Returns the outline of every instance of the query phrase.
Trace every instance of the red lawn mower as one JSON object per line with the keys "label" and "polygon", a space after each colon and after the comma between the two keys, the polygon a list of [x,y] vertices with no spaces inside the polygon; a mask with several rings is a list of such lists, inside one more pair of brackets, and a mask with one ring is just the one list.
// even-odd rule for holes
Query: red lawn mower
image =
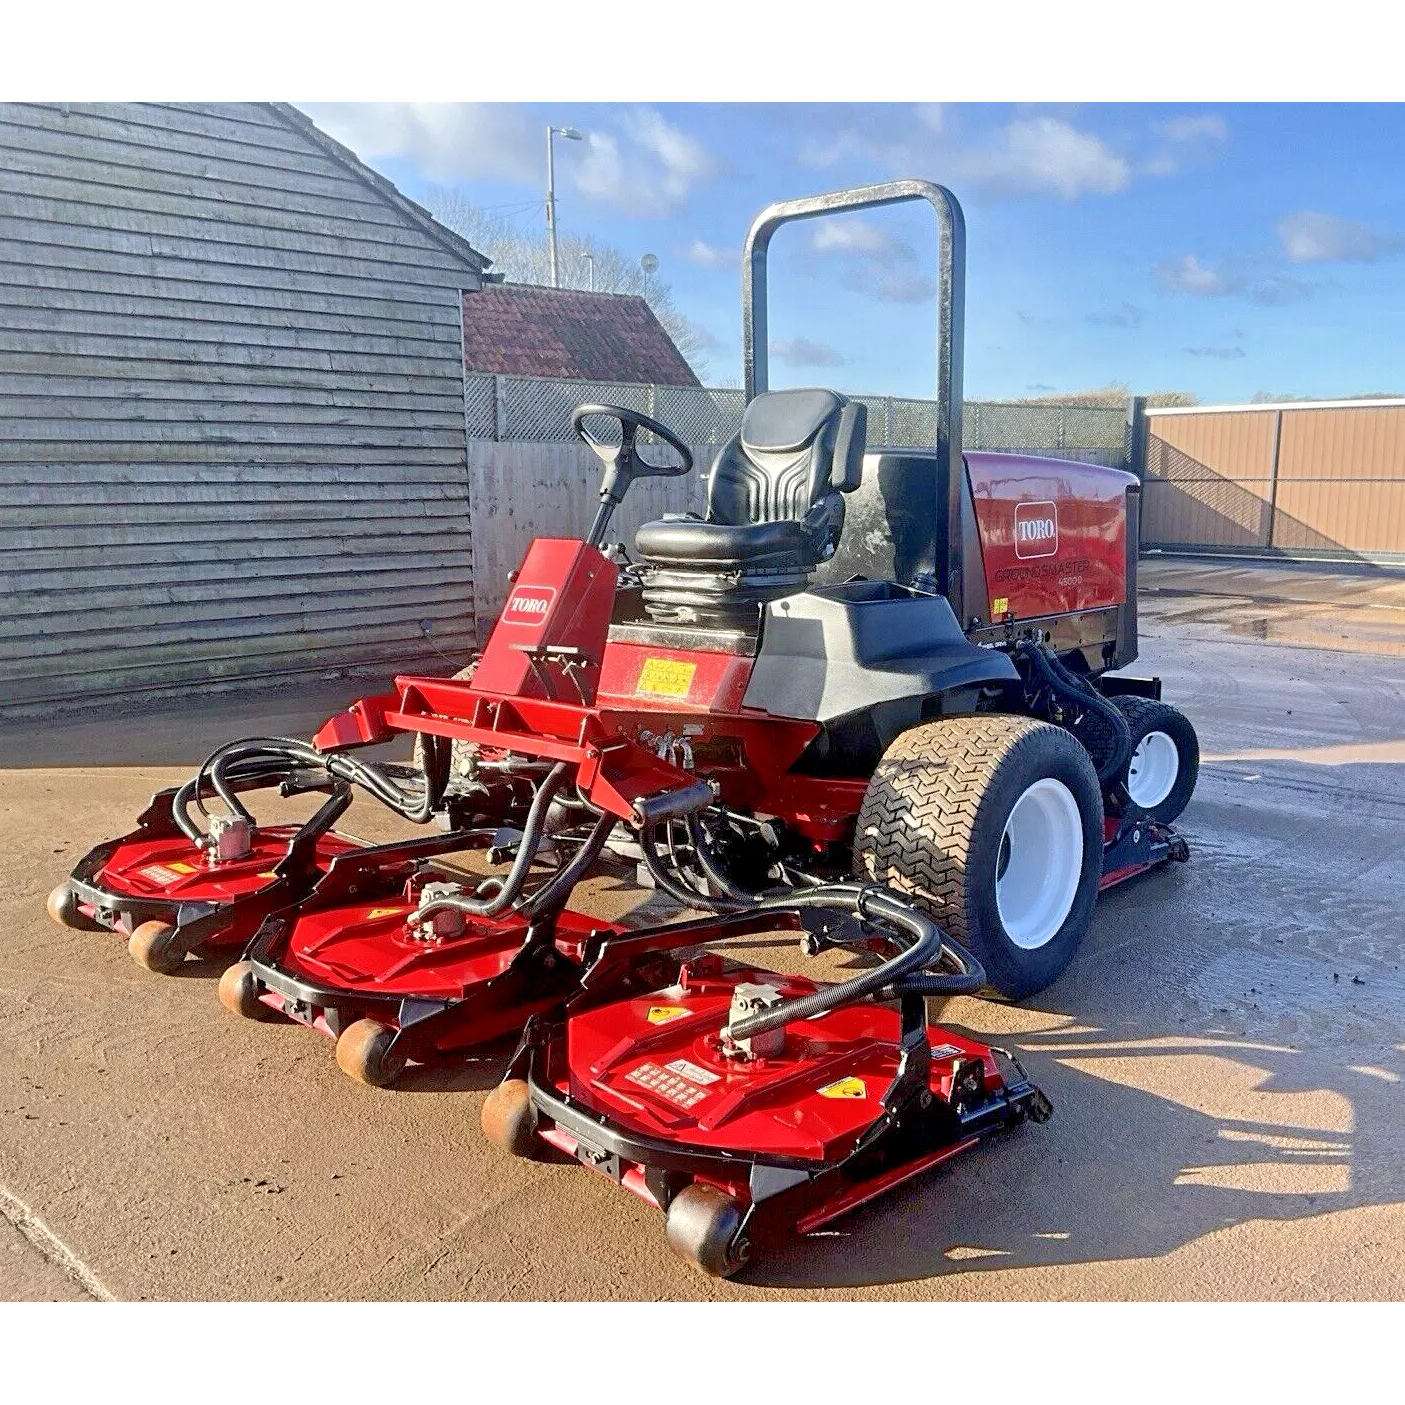
{"label": "red lawn mower", "polygon": [[[1097,465],[960,450],[964,224],[954,196],[927,181],[903,181],[773,206],[758,217],[747,240],[743,298],[748,401],[741,429],[710,466],[705,514],[669,517],[639,529],[632,562],[621,547],[603,547],[611,513],[635,478],[688,473],[692,453],[671,429],[629,408],[583,404],[571,423],[605,463],[600,509],[587,540],[539,539],[530,547],[491,637],[469,679],[398,678],[393,692],[363,700],[325,725],[315,744],[329,754],[413,732],[450,743],[456,760],[442,793],[467,798],[503,765],[566,766],[564,789],[589,811],[629,823],[650,881],[682,903],[722,911],[747,906],[761,892],[859,876],[907,895],[980,960],[992,991],[1014,999],[1042,990],[1066,968],[1088,927],[1098,891],[1188,852],[1170,826],[1189,800],[1199,763],[1194,728],[1160,698],[1160,680],[1112,673],[1135,659],[1139,482],[1133,475]],[[938,430],[935,449],[866,449],[866,407],[827,389],[766,391],[766,250],[777,227],[788,221],[918,199],[931,202],[940,221]]]}

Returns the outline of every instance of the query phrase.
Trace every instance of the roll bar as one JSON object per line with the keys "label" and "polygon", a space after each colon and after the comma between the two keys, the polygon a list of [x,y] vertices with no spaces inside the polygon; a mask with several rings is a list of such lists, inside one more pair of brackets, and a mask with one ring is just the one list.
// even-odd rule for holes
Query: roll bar
{"label": "roll bar", "polygon": [[960,528],[963,480],[962,439],[965,261],[965,228],[962,208],[951,191],[930,181],[909,178],[771,204],[753,220],[744,245],[742,275],[744,384],[747,403],[768,389],[767,254],[775,230],[789,222],[919,200],[928,201],[937,216],[939,234],[936,347],[937,452],[945,469],[947,488],[943,534],[946,545],[944,592],[954,601],[964,600],[963,558]]}

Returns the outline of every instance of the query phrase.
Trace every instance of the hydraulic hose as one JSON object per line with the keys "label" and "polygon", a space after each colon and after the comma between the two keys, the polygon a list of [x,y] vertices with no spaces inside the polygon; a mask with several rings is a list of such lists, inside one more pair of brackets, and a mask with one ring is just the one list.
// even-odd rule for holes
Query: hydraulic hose
{"label": "hydraulic hose", "polygon": [[645,826],[638,831],[638,840],[646,867],[659,890],[686,907],[700,909],[720,914],[739,911],[748,906],[748,901],[714,897],[683,885],[669,870],[658,850],[651,826]]}
{"label": "hydraulic hose", "polygon": [[590,833],[570,861],[535,893],[517,903],[515,910],[529,917],[551,912],[563,904],[602,852],[616,822],[614,815],[606,811],[600,813]]}
{"label": "hydraulic hose", "polygon": [[[975,979],[975,988],[984,983],[984,970],[971,954],[945,936],[932,920],[883,889],[861,884],[834,884],[766,899],[756,904],[756,911],[826,908],[847,911],[859,917],[900,931],[893,939],[900,949],[888,961],[849,980],[788,1001],[726,1027],[724,1032],[735,1040],[749,1038],[800,1020],[809,1019],[887,988],[898,993],[947,994],[966,993]],[[925,971],[941,959],[960,966],[960,972],[949,977]],[[920,977],[921,985],[908,986],[907,982]]]}
{"label": "hydraulic hose", "polygon": [[1125,716],[1090,684],[1067,668],[1054,652],[1041,643],[1027,639],[1019,647],[1019,653],[1055,693],[1070,696],[1102,718],[1112,730],[1114,741],[1113,753],[1097,769],[1098,782],[1104,787],[1126,767],[1131,752],[1131,734]]}
{"label": "hydraulic hose", "polygon": [[177,824],[196,844],[206,838],[187,813],[192,798],[202,814],[209,815],[204,802],[207,785],[234,814],[252,822],[252,816],[238,798],[234,787],[273,779],[303,767],[325,771],[329,777],[355,784],[412,823],[426,823],[438,809],[447,783],[447,749],[440,738],[426,739],[426,769],[422,786],[410,790],[376,766],[337,753],[323,753],[308,744],[290,738],[256,737],[229,742],[208,756],[193,779],[179,790],[174,807]]}
{"label": "hydraulic hose", "polygon": [[441,910],[456,910],[475,917],[493,917],[505,911],[520,895],[532,863],[540,846],[550,805],[565,778],[569,763],[558,762],[542,782],[529,810],[512,867],[496,893],[482,899],[444,896],[420,907],[414,915],[421,920]]}

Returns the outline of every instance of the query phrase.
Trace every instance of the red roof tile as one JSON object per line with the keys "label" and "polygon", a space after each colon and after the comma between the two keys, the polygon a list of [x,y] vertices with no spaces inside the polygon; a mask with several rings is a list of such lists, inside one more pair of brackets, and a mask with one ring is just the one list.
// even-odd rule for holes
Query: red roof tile
{"label": "red roof tile", "polygon": [[464,349],[467,372],[695,386],[700,382],[644,300],[636,296],[507,284],[487,286],[464,295]]}

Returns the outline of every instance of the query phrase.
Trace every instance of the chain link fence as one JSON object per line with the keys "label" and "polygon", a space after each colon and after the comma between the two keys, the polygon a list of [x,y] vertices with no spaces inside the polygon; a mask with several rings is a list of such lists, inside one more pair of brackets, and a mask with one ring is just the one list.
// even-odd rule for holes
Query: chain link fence
{"label": "chain link fence", "polygon": [[[632,407],[669,425],[689,444],[723,443],[738,431],[745,403],[741,389],[663,386],[629,383],[466,375],[465,380],[465,418],[470,439],[545,443],[571,441],[570,412],[581,403],[596,401]],[[1117,466],[1126,461],[1126,416],[1123,409],[1022,403],[968,401],[963,410],[964,448],[1047,454]],[[868,438],[872,447],[929,447],[936,442],[937,402],[900,397],[856,396],[869,409]]]}

